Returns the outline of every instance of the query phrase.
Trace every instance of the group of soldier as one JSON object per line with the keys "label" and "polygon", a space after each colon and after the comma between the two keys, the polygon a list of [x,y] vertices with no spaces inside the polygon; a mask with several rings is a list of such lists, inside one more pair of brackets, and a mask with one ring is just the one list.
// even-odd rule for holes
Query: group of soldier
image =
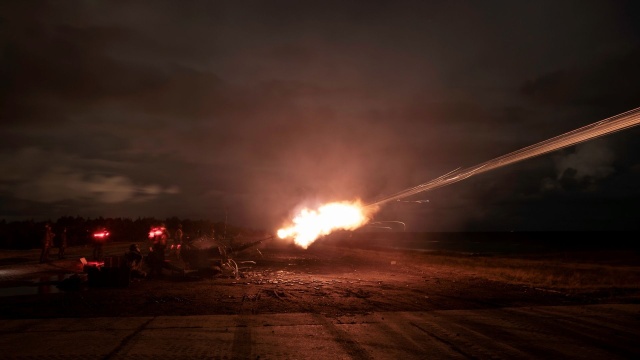
{"label": "group of soldier", "polygon": [[[168,233],[163,223],[160,227],[153,228],[160,231],[149,236],[151,243],[151,248],[162,261],[164,261],[164,254],[167,246]],[[44,228],[44,232],[41,242],[41,246],[40,263],[45,263],[50,261],[50,257],[51,249],[55,246],[54,241],[56,235],[53,231],[52,227],[50,223],[45,223]],[[104,228],[100,228],[94,235],[93,244],[94,242],[93,256],[94,260],[100,260],[103,254],[102,249],[103,245],[106,240],[108,233]],[[57,255],[58,259],[64,259],[66,249],[68,246],[67,227],[63,227],[57,237],[58,254]],[[180,223],[174,234],[171,250],[178,258],[181,246],[182,248],[184,234],[182,230],[182,226]]]}
{"label": "group of soldier", "polygon": [[[146,263],[150,270],[150,275],[161,275],[163,269],[167,269],[173,272],[184,272],[184,270],[177,267],[165,258],[169,236],[168,232],[163,223],[161,226],[152,228],[149,234],[150,246],[150,251],[146,259]],[[50,261],[50,254],[51,250],[54,246],[54,239],[56,236],[53,231],[50,223],[46,223],[42,240],[42,245],[40,259],[40,263],[46,263]],[[127,252],[125,253],[124,260],[128,267],[143,274],[142,267],[144,258],[137,244],[132,244]],[[93,254],[94,260],[101,260],[103,243],[107,240],[106,238],[109,233],[105,229],[101,228],[94,235],[93,241],[94,245]],[[173,242],[170,247],[170,254],[176,258],[180,258],[180,250],[183,245],[184,234],[180,223],[174,233]],[[67,240],[67,229],[65,226],[58,235],[58,259],[65,259],[65,251],[68,245]],[[102,234],[104,236],[96,236]]]}

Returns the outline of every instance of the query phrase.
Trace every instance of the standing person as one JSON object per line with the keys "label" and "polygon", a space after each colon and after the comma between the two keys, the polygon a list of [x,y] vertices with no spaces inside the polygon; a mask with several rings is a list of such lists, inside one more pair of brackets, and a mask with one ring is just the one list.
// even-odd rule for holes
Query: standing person
{"label": "standing person", "polygon": [[60,238],[58,256],[59,259],[64,259],[65,257],[65,250],[67,246],[67,229],[68,228],[64,227],[61,234],[60,233]]}
{"label": "standing person", "polygon": [[49,262],[49,253],[51,248],[53,244],[53,240],[54,234],[49,223],[45,223],[45,230],[44,235],[42,239],[42,249],[40,259],[40,263],[44,263]]}
{"label": "standing person", "polygon": [[148,259],[150,270],[151,275],[162,275],[162,268],[164,267],[165,259],[165,255],[167,235],[165,226],[162,223],[161,226],[152,228],[149,234],[149,237],[152,242],[151,251],[148,256]]}
{"label": "standing person", "polygon": [[95,232],[93,234],[93,240],[94,244],[93,253],[93,259],[97,261],[102,260],[103,256],[103,245],[107,240],[110,234],[106,228],[100,228]]}
{"label": "standing person", "polygon": [[183,244],[183,236],[182,225],[178,223],[178,228],[175,232],[174,235],[174,239],[173,246],[172,246],[175,250],[176,257],[179,258],[180,256],[180,251]]}

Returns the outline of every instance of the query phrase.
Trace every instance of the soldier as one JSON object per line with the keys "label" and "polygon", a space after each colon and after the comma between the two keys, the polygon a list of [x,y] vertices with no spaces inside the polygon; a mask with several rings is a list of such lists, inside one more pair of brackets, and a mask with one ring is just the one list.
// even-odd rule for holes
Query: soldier
{"label": "soldier", "polygon": [[64,259],[65,257],[65,250],[67,246],[67,229],[68,228],[64,227],[62,233],[60,234],[60,238],[58,256],[59,259]]}
{"label": "soldier", "polygon": [[166,230],[163,223],[160,227],[156,227],[151,229],[149,236],[152,242],[151,252],[149,254],[148,259],[151,275],[162,275],[162,269],[164,265],[165,259],[166,241],[167,237]]}
{"label": "soldier", "polygon": [[44,235],[42,239],[42,249],[40,259],[40,263],[44,263],[49,262],[49,253],[51,248],[53,244],[53,240],[54,234],[51,229],[51,225],[47,222],[45,225],[45,231]]}
{"label": "soldier", "polygon": [[99,261],[103,259],[103,245],[107,240],[110,234],[106,228],[101,227],[93,233],[93,240],[94,244],[93,251],[93,260]]}
{"label": "soldier", "polygon": [[128,252],[126,252],[124,257],[126,266],[131,270],[131,277],[143,277],[146,275],[142,269],[143,256],[139,247],[137,244],[131,244]]}
{"label": "soldier", "polygon": [[172,248],[175,250],[176,257],[179,258],[180,256],[180,251],[183,244],[183,236],[182,225],[178,223],[178,228],[175,232],[174,236],[174,240]]}

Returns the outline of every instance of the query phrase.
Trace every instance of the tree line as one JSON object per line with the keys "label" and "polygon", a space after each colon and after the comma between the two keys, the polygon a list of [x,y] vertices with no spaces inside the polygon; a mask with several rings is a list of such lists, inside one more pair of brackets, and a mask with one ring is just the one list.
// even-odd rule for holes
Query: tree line
{"label": "tree line", "polygon": [[92,243],[93,232],[104,227],[110,232],[109,241],[120,242],[137,242],[146,241],[151,228],[156,226],[165,225],[171,238],[181,224],[185,240],[193,239],[202,236],[211,236],[215,234],[216,238],[256,237],[265,236],[264,231],[246,228],[209,220],[193,220],[174,217],[164,219],[148,218],[87,218],[66,216],[53,221],[40,221],[28,220],[7,222],[6,220],[0,220],[0,248],[9,249],[30,249],[40,247],[45,230],[45,223],[51,224],[54,234],[54,243],[56,247],[65,228],[66,230],[68,246],[84,245]]}

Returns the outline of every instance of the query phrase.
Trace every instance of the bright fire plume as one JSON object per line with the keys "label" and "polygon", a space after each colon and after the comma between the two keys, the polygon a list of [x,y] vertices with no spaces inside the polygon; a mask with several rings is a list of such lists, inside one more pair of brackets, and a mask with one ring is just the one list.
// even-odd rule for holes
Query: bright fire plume
{"label": "bright fire plume", "polygon": [[335,202],[326,204],[320,207],[316,210],[304,209],[292,220],[292,225],[279,229],[277,234],[281,239],[289,238],[293,238],[296,244],[306,249],[312,243],[321,236],[326,235],[336,230],[353,230],[366,224],[370,219],[373,209],[363,207],[359,201],[352,202]]}

